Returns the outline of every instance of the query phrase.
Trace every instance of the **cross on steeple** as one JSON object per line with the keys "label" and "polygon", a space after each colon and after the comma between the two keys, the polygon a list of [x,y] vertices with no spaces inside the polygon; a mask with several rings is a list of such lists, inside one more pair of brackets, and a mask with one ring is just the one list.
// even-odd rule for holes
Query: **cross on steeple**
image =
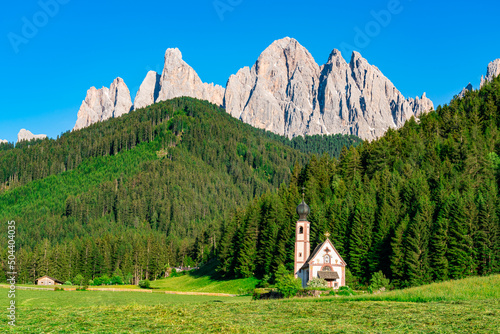
{"label": "cross on steeple", "polygon": [[303,202],[305,199],[305,187],[302,187],[303,193],[302,191],[303,198]]}

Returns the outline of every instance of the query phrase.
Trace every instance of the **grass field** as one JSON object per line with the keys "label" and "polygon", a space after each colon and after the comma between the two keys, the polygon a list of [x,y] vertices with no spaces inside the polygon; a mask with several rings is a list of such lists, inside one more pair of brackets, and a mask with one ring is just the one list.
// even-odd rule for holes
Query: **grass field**
{"label": "grass field", "polygon": [[[500,311],[500,275],[482,278],[473,278],[384,293],[379,295],[366,295],[351,297],[312,298],[268,301],[252,301],[247,297],[222,297],[167,295],[163,293],[113,292],[89,291],[85,292],[63,291],[65,292],[19,290],[17,297],[17,328],[7,328],[7,317],[0,317],[0,332],[13,333],[173,333],[199,333],[212,332],[235,333],[453,333],[499,333]],[[7,304],[7,290],[1,289],[0,307],[4,310]]]}
{"label": "grass field", "polygon": [[170,291],[214,293],[239,294],[244,291],[252,291],[260,280],[253,278],[226,280],[222,280],[220,277],[214,276],[216,264],[215,262],[206,265],[198,270],[190,272],[183,276],[160,279],[152,282],[151,287],[155,289]]}

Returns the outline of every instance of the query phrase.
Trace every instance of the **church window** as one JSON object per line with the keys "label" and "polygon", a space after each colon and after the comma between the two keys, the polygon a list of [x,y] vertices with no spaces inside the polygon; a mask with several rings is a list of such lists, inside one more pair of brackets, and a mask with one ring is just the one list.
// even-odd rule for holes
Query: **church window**
{"label": "church window", "polygon": [[299,257],[302,257],[302,253],[299,253]]}
{"label": "church window", "polygon": [[299,234],[303,234],[304,232],[304,230],[302,226],[300,226],[299,229]]}
{"label": "church window", "polygon": [[325,263],[330,263],[330,256],[329,255],[325,255],[324,259]]}
{"label": "church window", "polygon": [[321,271],[332,271],[332,269],[328,266],[323,266],[321,269]]}

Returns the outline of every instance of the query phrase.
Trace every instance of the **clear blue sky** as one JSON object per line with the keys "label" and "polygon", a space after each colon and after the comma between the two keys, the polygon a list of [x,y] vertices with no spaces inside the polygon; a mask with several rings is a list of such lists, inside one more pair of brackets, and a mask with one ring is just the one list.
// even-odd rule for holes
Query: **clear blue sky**
{"label": "clear blue sky", "polygon": [[[79,107],[89,88],[107,86],[118,76],[123,78],[131,91],[133,98],[148,70],[162,71],[164,51],[170,47],[177,47],[182,51],[184,59],[197,71],[203,81],[225,85],[227,78],[241,67],[253,65],[258,56],[272,41],[287,36],[295,38],[310,51],[320,65],[326,62],[329,54],[334,48],[348,50],[343,56],[349,60],[353,47],[384,73],[405,96],[417,96],[425,91],[436,105],[445,103],[470,82],[476,87],[489,62],[500,57],[500,26],[496,22],[500,7],[497,1],[431,1],[427,0],[339,1],[332,0],[286,1],[236,0],[167,1],[22,0],[4,2],[0,17],[1,82],[0,139],[15,141],[21,128],[55,137],[73,127]],[[372,13],[392,9],[390,17],[382,15],[377,22]],[[367,39],[359,38],[359,30],[367,34]],[[53,1],[58,1],[58,8],[54,8]],[[34,23],[36,31],[28,28]]]}

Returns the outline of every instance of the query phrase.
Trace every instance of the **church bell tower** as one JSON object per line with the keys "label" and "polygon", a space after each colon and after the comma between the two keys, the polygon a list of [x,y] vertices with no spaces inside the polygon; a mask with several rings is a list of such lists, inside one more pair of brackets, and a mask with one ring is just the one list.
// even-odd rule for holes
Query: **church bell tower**
{"label": "church bell tower", "polygon": [[303,200],[298,206],[296,210],[299,216],[299,219],[296,224],[296,232],[295,253],[294,276],[302,278],[303,274],[300,270],[308,258],[310,254],[310,223],[307,219],[307,216],[310,212],[310,208],[305,202],[303,193]]}

